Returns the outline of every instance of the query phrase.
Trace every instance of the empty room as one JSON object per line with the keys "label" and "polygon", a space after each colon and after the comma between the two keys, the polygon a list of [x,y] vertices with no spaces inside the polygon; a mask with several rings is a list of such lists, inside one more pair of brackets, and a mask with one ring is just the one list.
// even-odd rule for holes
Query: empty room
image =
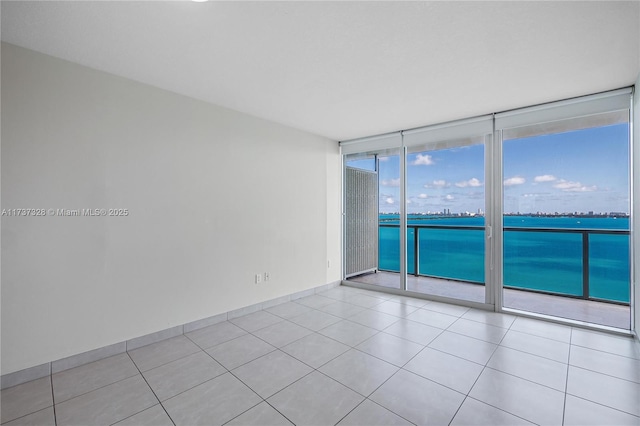
{"label": "empty room", "polygon": [[640,94],[640,2],[636,1],[179,1],[1,1],[1,143],[0,424],[5,425],[640,425]]}

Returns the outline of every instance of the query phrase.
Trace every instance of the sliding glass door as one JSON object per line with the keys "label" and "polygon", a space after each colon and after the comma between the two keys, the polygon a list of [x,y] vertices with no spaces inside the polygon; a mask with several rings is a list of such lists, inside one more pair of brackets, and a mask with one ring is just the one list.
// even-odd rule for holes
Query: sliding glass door
{"label": "sliding glass door", "polygon": [[439,298],[482,304],[493,304],[493,294],[486,285],[492,272],[489,240],[493,211],[489,202],[491,184],[490,165],[493,140],[493,116],[484,116],[472,119],[453,122],[403,132],[403,142],[407,149],[406,165],[407,187],[407,290]]}
{"label": "sliding glass door", "polygon": [[485,145],[485,135],[474,138],[412,146],[407,154],[407,270],[408,274],[407,289],[419,293],[485,303]]}
{"label": "sliding glass door", "polygon": [[[460,300],[478,304],[493,303],[492,294],[485,285],[491,267],[487,255],[487,180],[490,176],[486,168],[493,139],[493,116],[476,118],[343,144],[345,172],[345,277],[348,281],[422,293],[443,300]],[[359,254],[364,246],[371,248],[375,245],[377,256],[368,256],[369,264],[354,266],[363,257]],[[369,186],[365,189],[352,183],[354,173],[369,176]],[[363,206],[363,193],[374,194],[376,198],[369,198],[366,210],[375,209],[375,217],[353,206]],[[372,228],[364,225],[372,220],[377,220],[377,239]],[[360,229],[369,229],[366,237],[361,236]],[[379,147],[365,151],[361,147]]]}
{"label": "sliding glass door", "polygon": [[[631,89],[620,90],[380,136],[341,143],[345,161],[345,259],[347,280],[424,294],[431,298],[487,308],[540,315],[627,330],[631,327],[630,196],[632,173],[630,165],[630,119]],[[348,182],[357,173],[369,182],[367,189]],[[366,245],[370,250],[365,256],[369,264],[353,267]],[[360,209],[364,200],[359,191],[369,194],[366,214]]]}

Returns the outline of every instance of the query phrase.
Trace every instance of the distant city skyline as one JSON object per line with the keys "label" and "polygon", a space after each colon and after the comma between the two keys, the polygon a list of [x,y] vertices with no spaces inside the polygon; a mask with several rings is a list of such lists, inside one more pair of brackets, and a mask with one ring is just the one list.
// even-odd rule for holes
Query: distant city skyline
{"label": "distant city skyline", "polygon": [[[551,217],[555,216],[560,217],[629,217],[629,213],[623,212],[595,212],[591,211],[587,212],[579,212],[555,212],[551,213],[539,212],[504,212],[503,216],[528,216]],[[408,216],[432,216],[455,217],[485,216],[484,211],[483,213],[465,212],[422,212],[420,213],[408,213]],[[381,211],[380,215],[385,215],[396,216],[400,214],[399,212],[392,212],[382,213]]]}
{"label": "distant city skyline", "polygon": [[[555,134],[508,140],[503,143],[504,213],[603,213],[616,212],[629,213],[629,156],[628,123],[612,125]],[[479,209],[485,211],[484,145],[480,144],[435,151],[411,153],[407,155],[407,213],[412,214],[449,211],[453,213],[477,213]],[[399,211],[400,182],[399,173],[399,156],[380,157],[379,183],[379,201],[381,213],[391,213]],[[365,159],[356,163],[366,168]]]}

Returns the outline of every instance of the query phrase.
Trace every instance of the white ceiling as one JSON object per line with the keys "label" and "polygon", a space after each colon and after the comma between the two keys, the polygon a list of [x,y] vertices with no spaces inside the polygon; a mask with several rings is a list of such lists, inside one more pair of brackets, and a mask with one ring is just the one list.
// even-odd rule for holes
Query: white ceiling
{"label": "white ceiling", "polygon": [[338,140],[349,139],[499,111],[631,85],[640,73],[640,2],[219,2],[197,3],[189,1],[157,2],[1,1],[1,40],[216,104]]}

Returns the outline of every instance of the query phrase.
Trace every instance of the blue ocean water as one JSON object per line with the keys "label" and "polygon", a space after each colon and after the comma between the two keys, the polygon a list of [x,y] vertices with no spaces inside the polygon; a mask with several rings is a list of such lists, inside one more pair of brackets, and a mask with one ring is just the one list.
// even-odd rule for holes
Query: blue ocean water
{"label": "blue ocean water", "polygon": [[[506,286],[578,296],[583,296],[583,237],[581,233],[543,232],[528,232],[513,230],[504,232],[504,282]],[[433,229],[428,226],[484,226],[484,217],[431,217],[419,215],[408,215],[407,251],[408,271],[412,275],[415,271],[415,235],[418,231],[419,274],[479,283],[484,283],[484,229]],[[630,265],[629,235],[589,234],[589,297],[629,303]],[[504,216],[504,227],[570,229],[629,230],[629,218],[593,217],[556,217]],[[398,215],[382,214],[380,218],[379,247],[379,265],[382,270],[399,271],[400,260],[399,228],[384,225],[399,225]]]}

